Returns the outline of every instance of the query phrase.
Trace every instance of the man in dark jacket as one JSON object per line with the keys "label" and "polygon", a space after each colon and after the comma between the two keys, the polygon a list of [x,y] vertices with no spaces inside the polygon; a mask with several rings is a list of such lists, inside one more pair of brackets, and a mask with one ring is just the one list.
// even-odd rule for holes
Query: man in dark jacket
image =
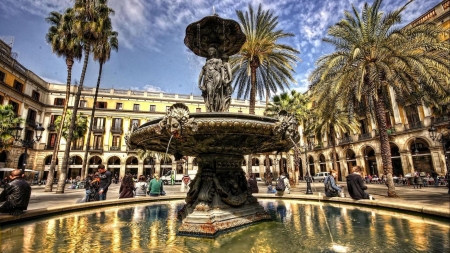
{"label": "man in dark jacket", "polygon": [[251,174],[249,179],[248,180],[248,185],[250,188],[252,193],[258,193],[259,191],[257,183],[257,181],[254,174]]}
{"label": "man in dark jacket", "polygon": [[98,167],[99,177],[100,177],[99,194],[99,200],[106,200],[106,195],[109,187],[112,181],[112,176],[111,172],[106,170],[105,166],[102,164],[101,163]]}
{"label": "man in dark jacket", "polygon": [[23,175],[21,170],[17,169],[11,172],[10,179],[10,183],[6,184],[5,188],[0,195],[0,202],[5,202],[0,208],[0,213],[8,213],[14,215],[18,215],[24,212],[22,210],[27,210],[27,206],[28,206],[31,194],[31,188],[29,184],[23,179]]}
{"label": "man in dark jacket", "polygon": [[367,187],[364,182],[363,178],[361,176],[361,167],[357,166],[353,166],[352,171],[354,172],[346,177],[347,181],[347,186],[349,194],[352,198],[356,200],[363,199],[368,199],[370,198],[369,194],[364,191],[365,189],[366,191]]}

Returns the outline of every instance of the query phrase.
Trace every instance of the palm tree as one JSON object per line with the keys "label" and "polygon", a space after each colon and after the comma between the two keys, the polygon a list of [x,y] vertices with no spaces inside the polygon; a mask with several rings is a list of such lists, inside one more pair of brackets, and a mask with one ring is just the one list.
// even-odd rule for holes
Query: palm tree
{"label": "palm tree", "polygon": [[[271,117],[278,117],[278,113],[283,110],[296,117],[297,121],[301,123],[305,122],[310,116],[310,112],[306,105],[310,102],[309,101],[308,97],[292,89],[290,93],[283,93],[279,95],[275,95],[273,98],[273,102],[268,105],[265,111],[265,115]],[[294,163],[295,171],[299,171],[299,156],[300,152],[296,144],[294,147]],[[292,185],[296,185],[297,178],[291,170],[290,175],[290,180]],[[287,154],[288,162],[290,156],[289,151]],[[267,170],[265,174],[268,174]],[[289,167],[292,168],[292,166]]]}
{"label": "palm tree", "polygon": [[237,96],[250,97],[250,103],[249,114],[255,114],[256,95],[259,94],[260,98],[266,93],[271,92],[276,93],[278,89],[284,90],[285,88],[289,88],[289,82],[295,82],[292,73],[295,73],[293,66],[299,59],[296,55],[300,52],[286,44],[277,44],[277,40],[295,36],[291,33],[286,33],[281,30],[275,30],[278,23],[278,17],[273,15],[273,12],[267,11],[262,11],[261,5],[259,5],[257,13],[254,13],[253,9],[249,4],[249,11],[244,14],[241,10],[236,12],[241,24],[243,31],[247,38],[239,53],[230,59],[231,64],[234,77],[234,87],[238,92]]}
{"label": "palm tree", "polygon": [[392,165],[385,113],[389,87],[393,88],[397,97],[408,96],[418,97],[418,94],[426,100],[433,97],[444,98],[450,96],[450,84],[447,79],[450,71],[450,62],[449,58],[450,48],[447,42],[440,41],[439,36],[446,30],[432,23],[424,23],[402,29],[395,27],[401,22],[401,13],[412,0],[393,12],[383,13],[379,10],[382,0],[375,0],[372,6],[365,4],[361,13],[353,6],[352,12],[344,12],[345,18],[329,28],[328,35],[324,41],[334,45],[336,52],[322,57],[317,61],[317,67],[310,76],[311,86],[322,86],[321,90],[338,91],[348,101],[350,106],[359,101],[365,100],[373,109],[379,132],[383,170],[387,178],[386,182],[389,197],[397,197],[392,177]]}
{"label": "palm tree", "polygon": [[357,133],[360,131],[359,124],[355,117],[351,117],[344,106],[345,101],[337,94],[327,93],[328,97],[323,98],[316,109],[315,115],[320,115],[320,117],[316,117],[309,126],[310,130],[317,136],[327,136],[330,143],[331,141],[333,158],[333,169],[338,170],[337,162],[336,143],[337,135],[344,133]]}
{"label": "palm tree", "polygon": [[117,40],[118,33],[112,30],[111,19],[106,19],[104,23],[103,22],[104,28],[99,40],[95,44],[93,48],[94,60],[97,60],[99,63],[99,70],[98,79],[96,87],[93,105],[91,114],[90,123],[88,130],[85,153],[83,163],[81,174],[81,178],[84,179],[85,171],[87,174],[87,161],[88,155],[91,136],[91,132],[93,124],[97,101],[102,72],[103,64],[107,62],[110,58],[111,49],[112,50],[118,51],[118,38]]}
{"label": "palm tree", "polygon": [[15,113],[14,108],[12,105],[0,105],[0,150],[4,150],[2,149],[7,148],[12,142],[14,136],[13,129],[16,126],[21,124],[24,120],[24,119],[20,117]]}
{"label": "palm tree", "polygon": [[[109,15],[115,12],[107,6],[107,0],[76,0],[74,5],[75,19],[74,28],[78,36],[82,38],[84,53],[84,61],[80,81],[76,95],[74,100],[73,113],[70,126],[75,126],[76,117],[82,90],[90,53],[93,45],[100,37],[102,33],[103,24],[105,20],[109,19]],[[68,161],[70,153],[70,144],[73,138],[73,131],[74,127],[70,127],[68,132],[67,141],[68,145],[66,145],[61,170],[59,181],[56,193],[64,193],[64,189],[67,173]]]}
{"label": "palm tree", "polygon": [[[75,127],[71,130],[73,130],[72,142],[75,142],[80,139],[84,137],[87,131],[87,117],[80,113],[76,116]],[[72,110],[68,110],[66,114],[67,114],[67,117],[63,118],[62,116],[56,117],[55,122],[56,130],[61,133],[62,137],[67,140],[69,135],[71,118],[72,118],[73,112]],[[59,128],[62,126],[62,129]]]}
{"label": "palm tree", "polygon": [[[52,47],[53,52],[59,57],[64,57],[66,61],[67,69],[66,91],[65,102],[62,114],[62,118],[61,122],[65,121],[66,114],[69,102],[71,81],[72,69],[75,60],[80,60],[82,56],[82,48],[81,41],[73,29],[74,13],[72,8],[68,8],[63,15],[58,12],[51,12],[45,20],[51,25],[46,36],[46,40]],[[59,150],[59,145],[61,137],[61,133],[59,130],[56,140],[52,155],[52,159],[45,189],[46,192],[52,191],[53,181],[53,177],[56,165],[56,161]],[[62,131],[62,125],[58,128]]]}

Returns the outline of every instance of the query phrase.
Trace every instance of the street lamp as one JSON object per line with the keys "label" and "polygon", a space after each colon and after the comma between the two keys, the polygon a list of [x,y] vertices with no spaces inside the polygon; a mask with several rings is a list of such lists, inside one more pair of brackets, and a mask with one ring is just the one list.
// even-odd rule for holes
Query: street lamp
{"label": "street lamp", "polygon": [[[446,154],[446,143],[450,141],[450,134],[447,130],[447,132],[438,132],[438,129],[434,126],[433,122],[429,130],[428,128],[429,133],[429,137],[434,141],[439,142],[442,144],[444,154],[444,158],[446,163],[447,175],[447,180],[449,180],[450,174],[450,166],[449,155]],[[450,131],[450,121],[446,128]],[[448,192],[450,195],[450,182],[448,186],[449,188]],[[432,118],[432,123],[434,120],[434,118]]]}
{"label": "street lamp", "polygon": [[305,180],[307,184],[306,194],[313,194],[311,187],[312,178],[310,174],[309,173],[309,166],[307,154],[307,150],[314,147],[314,140],[315,136],[312,134],[307,137],[307,144],[299,147],[304,149],[305,159],[305,169],[306,171],[305,176]]}
{"label": "street lamp", "polygon": [[25,149],[25,155],[22,167],[22,173],[23,175],[25,171],[25,167],[27,163],[27,149],[32,147],[33,144],[41,139],[43,131],[46,129],[42,127],[41,123],[36,123],[38,124],[34,127],[35,133],[35,139],[33,138],[24,140],[20,139],[22,132],[23,128],[19,126],[21,125],[17,123],[16,127],[12,128],[15,134],[14,135],[15,141],[16,141],[20,142]]}

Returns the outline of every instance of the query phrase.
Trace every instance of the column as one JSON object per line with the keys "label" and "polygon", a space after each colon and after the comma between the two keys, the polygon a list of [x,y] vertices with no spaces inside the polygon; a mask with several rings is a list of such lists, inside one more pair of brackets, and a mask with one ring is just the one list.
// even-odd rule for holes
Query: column
{"label": "column", "polygon": [[105,129],[104,139],[103,144],[104,150],[108,150],[109,151],[110,142],[109,140],[111,135],[110,133],[112,117],[110,116],[106,116]]}
{"label": "column", "polygon": [[445,156],[442,148],[430,148],[430,150],[432,161],[433,166],[436,173],[445,175],[446,171],[445,160]]}
{"label": "column", "polygon": [[392,107],[394,115],[394,124],[397,130],[402,132],[404,127],[402,122],[401,119],[399,108],[397,102],[395,98],[395,92],[392,87],[389,86],[389,90]]}

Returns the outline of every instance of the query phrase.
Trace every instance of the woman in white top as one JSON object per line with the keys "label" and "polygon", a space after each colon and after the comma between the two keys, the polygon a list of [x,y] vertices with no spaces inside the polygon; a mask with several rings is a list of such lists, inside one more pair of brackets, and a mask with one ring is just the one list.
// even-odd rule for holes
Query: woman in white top
{"label": "woman in white top", "polygon": [[148,185],[146,181],[146,179],[144,175],[140,175],[138,181],[135,186],[136,188],[135,193],[135,197],[140,197],[145,196],[147,195],[146,191],[147,192]]}

